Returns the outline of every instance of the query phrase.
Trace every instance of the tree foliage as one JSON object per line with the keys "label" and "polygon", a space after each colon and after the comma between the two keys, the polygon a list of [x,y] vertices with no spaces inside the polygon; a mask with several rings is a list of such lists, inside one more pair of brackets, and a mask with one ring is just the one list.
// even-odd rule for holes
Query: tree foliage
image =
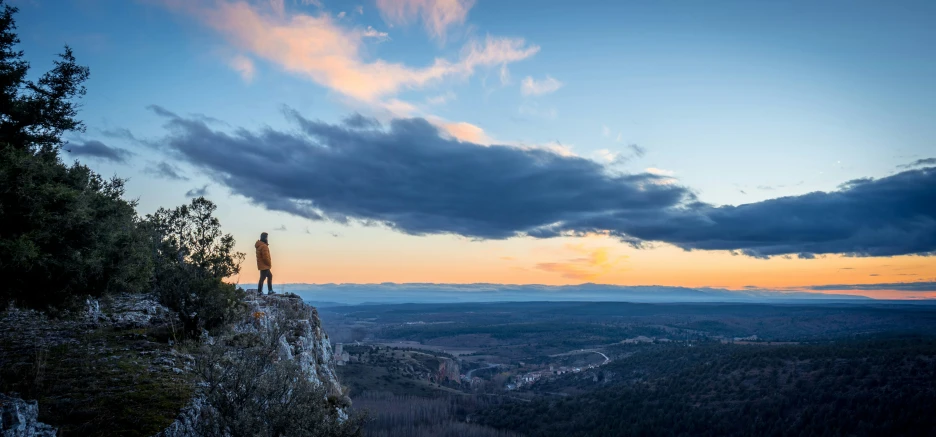
{"label": "tree foliage", "polygon": [[[579,389],[593,387],[592,391],[577,396],[540,398],[532,402],[518,402],[490,409],[481,414],[481,422],[494,427],[519,431],[531,436],[648,435],[696,436],[799,435],[833,436],[844,435],[926,435],[936,428],[936,420],[931,413],[936,397],[936,340],[928,336],[899,335],[868,339],[844,340],[822,344],[771,346],[724,345],[712,342],[689,348],[677,344],[653,346],[603,367],[598,371],[612,377],[609,384],[574,384]],[[546,393],[561,389],[553,382],[533,387]]]}
{"label": "tree foliage", "polygon": [[134,203],[123,199],[124,181],[117,178],[106,180],[86,166],[76,163],[70,166],[64,164],[59,155],[65,132],[83,130],[83,124],[76,118],[78,106],[76,99],[85,93],[83,85],[89,74],[88,68],[77,64],[70,48],[66,46],[54,68],[35,81],[27,80],[29,65],[15,46],[19,41],[13,16],[17,9],[0,1],[0,163],[0,258],[0,272],[7,281],[0,294],[0,303],[11,301],[38,308],[57,307],[86,295],[96,296],[109,292],[139,289],[148,281],[150,264],[146,256],[144,238],[140,232]]}
{"label": "tree foliage", "polygon": [[88,67],[78,65],[70,47],[66,46],[51,70],[42,75],[37,81],[26,80],[30,64],[22,59],[24,53],[14,48],[19,42],[13,17],[17,9],[0,2],[4,10],[0,14],[0,98],[4,99],[0,110],[0,137],[5,146],[54,155],[61,143],[62,134],[69,131],[84,131],[83,123],[76,118],[79,107],[75,99],[87,93],[83,84],[90,75]]}
{"label": "tree foliage", "polygon": [[234,285],[225,283],[222,279],[238,274],[245,254],[234,250],[235,241],[232,235],[222,233],[219,220],[212,215],[217,207],[203,196],[192,200],[190,204],[170,209],[161,208],[145,220],[154,236],[155,262],[153,289],[164,305],[178,311],[188,333],[195,334],[201,329],[210,329],[229,321],[239,313],[242,296]]}

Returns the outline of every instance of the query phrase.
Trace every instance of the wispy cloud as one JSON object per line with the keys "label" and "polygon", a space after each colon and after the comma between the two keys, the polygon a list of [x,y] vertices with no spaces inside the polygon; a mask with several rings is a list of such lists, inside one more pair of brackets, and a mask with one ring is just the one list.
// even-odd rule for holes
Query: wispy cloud
{"label": "wispy cloud", "polygon": [[143,170],[144,172],[160,178],[183,181],[188,180],[188,177],[184,176],[183,172],[176,166],[164,161],[154,164],[152,164]]}
{"label": "wispy cloud", "polygon": [[936,158],[927,158],[923,159],[919,159],[911,163],[898,166],[898,168],[911,168],[923,166],[927,166],[936,165]]}
{"label": "wispy cloud", "polygon": [[[643,148],[635,144],[630,144],[622,151],[607,149],[599,149],[592,154],[598,161],[611,165],[624,164],[634,159],[644,156],[646,150]],[[658,175],[663,170],[655,169],[651,169],[654,171],[648,171],[649,173]]]}
{"label": "wispy cloud", "polygon": [[134,155],[132,152],[119,148],[108,146],[100,141],[95,140],[91,140],[80,143],[69,144],[64,146],[64,150],[71,155],[76,156],[86,156],[92,158],[120,163],[125,163]]}
{"label": "wispy cloud", "polygon": [[108,137],[128,140],[136,142],[137,139],[132,133],[129,129],[123,128],[115,128],[111,129],[100,129],[101,134]]}
{"label": "wispy cloud", "polygon": [[379,31],[370,26],[368,26],[362,35],[367,38],[372,38],[378,41],[386,41],[390,39],[388,33]]}
{"label": "wispy cloud", "polygon": [[917,281],[919,282],[877,283],[879,284],[837,284],[814,286],[804,287],[805,289],[818,291],[841,290],[863,290],[867,291],[876,290],[892,290],[903,291],[926,292],[936,292],[936,282]]}
{"label": "wispy cloud", "polygon": [[285,225],[281,224],[281,225],[275,228],[274,227],[274,231],[287,231],[287,229]]}
{"label": "wispy cloud", "polygon": [[524,95],[539,95],[548,94],[556,91],[561,88],[564,84],[556,79],[549,76],[542,80],[537,81],[529,75],[523,79],[521,86],[521,93]]}
{"label": "wispy cloud", "polygon": [[277,15],[282,16],[285,14],[285,4],[284,0],[267,0],[270,7]]}
{"label": "wispy cloud", "polygon": [[242,79],[247,83],[252,82],[255,76],[255,65],[251,59],[242,55],[236,55],[230,61],[230,66],[241,75]]}
{"label": "wispy cloud", "polygon": [[404,89],[420,88],[447,78],[468,77],[479,67],[497,66],[529,58],[539,51],[538,46],[528,44],[522,38],[501,38],[489,36],[482,40],[472,40],[465,44],[457,60],[437,58],[427,67],[414,67],[382,60],[365,61],[361,54],[364,43],[375,35],[373,30],[342,27],[328,14],[314,15],[287,12],[283,17],[270,7],[265,9],[248,3],[220,0],[208,4],[178,0],[161,0],[170,8],[193,16],[222,35],[236,48],[255,57],[271,62],[288,72],[300,75],[342,94],[363,101],[373,101],[393,95]]}
{"label": "wispy cloud", "polygon": [[455,100],[457,97],[454,92],[450,91],[443,94],[432,96],[426,99],[426,103],[432,105],[441,105],[451,101]]}
{"label": "wispy cloud", "polygon": [[537,102],[533,101],[524,101],[518,108],[518,113],[521,115],[540,118],[551,119],[549,120],[556,119],[558,115],[558,110],[554,107],[541,105]]}
{"label": "wispy cloud", "polygon": [[428,34],[435,39],[442,41],[446,39],[447,30],[452,26],[464,24],[469,11],[474,6],[475,0],[377,0],[377,7],[384,19],[391,24],[407,25],[417,20],[421,20]]}
{"label": "wispy cloud", "polygon": [[509,69],[506,63],[501,65],[499,72],[499,79],[502,86],[506,86],[510,83],[511,77]]}
{"label": "wispy cloud", "polygon": [[654,175],[663,176],[672,176],[676,173],[675,172],[671,170],[660,169],[658,168],[650,167],[645,169],[646,172]]}

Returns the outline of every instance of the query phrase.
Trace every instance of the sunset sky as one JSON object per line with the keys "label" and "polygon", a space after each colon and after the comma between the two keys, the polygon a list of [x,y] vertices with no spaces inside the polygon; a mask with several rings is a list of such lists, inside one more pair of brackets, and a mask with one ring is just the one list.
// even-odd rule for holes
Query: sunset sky
{"label": "sunset sky", "polygon": [[[139,199],[140,214],[183,204],[201,193],[216,203],[222,224],[248,255],[239,282],[251,282],[257,276],[253,246],[262,231],[269,232],[275,282],[340,283],[411,282],[663,285],[785,289],[844,284],[882,284],[821,289],[884,298],[936,298],[936,1],[631,1],[351,0],[15,0],[21,45],[35,72],[45,71],[66,42],[92,71],[81,113],[88,131],[71,135],[67,162],[77,159],[104,174],[130,178],[127,196]],[[915,291],[894,291],[900,282],[921,282]]]}

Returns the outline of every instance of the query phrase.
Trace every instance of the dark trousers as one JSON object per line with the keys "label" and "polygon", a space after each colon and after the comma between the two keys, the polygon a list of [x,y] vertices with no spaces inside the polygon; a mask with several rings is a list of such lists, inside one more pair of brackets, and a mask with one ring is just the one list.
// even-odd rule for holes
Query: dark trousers
{"label": "dark trousers", "polygon": [[258,293],[262,293],[262,287],[265,279],[267,279],[268,292],[272,292],[272,279],[273,277],[270,270],[266,269],[260,271],[260,278],[257,290],[258,290]]}

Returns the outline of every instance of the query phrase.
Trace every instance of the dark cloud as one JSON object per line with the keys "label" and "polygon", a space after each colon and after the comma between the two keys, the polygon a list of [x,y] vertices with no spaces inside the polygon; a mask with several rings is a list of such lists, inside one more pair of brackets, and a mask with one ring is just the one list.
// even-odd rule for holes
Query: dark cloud
{"label": "dark cloud", "polygon": [[192,163],[207,168],[235,191],[264,206],[313,219],[327,218],[341,223],[356,220],[371,224],[383,224],[410,234],[448,233],[483,238],[503,238],[534,231],[543,226],[623,209],[637,213],[666,210],[695,200],[686,188],[655,183],[662,179],[654,175],[609,175],[601,165],[588,159],[561,156],[545,150],[497,146],[488,147],[447,139],[423,119],[394,120],[386,130],[360,130],[308,120],[293,112],[288,112],[303,133],[287,133],[266,129],[256,133],[241,129],[231,134],[215,131],[199,121],[169,114],[169,145]]}
{"label": "dark cloud", "polygon": [[358,113],[355,113],[342,120],[343,124],[349,127],[362,129],[375,128],[380,127],[380,123],[377,119],[370,117],[366,117]]}
{"label": "dark cloud", "polygon": [[203,187],[199,188],[193,188],[187,191],[185,194],[186,197],[194,198],[195,197],[203,197],[203,196],[207,195],[207,186],[209,185],[204,185]]}
{"label": "dark cloud", "polygon": [[839,284],[815,286],[807,287],[807,289],[816,291],[837,290],[866,290],[864,291],[883,290],[910,291],[915,292],[936,292],[936,282],[925,282],[921,281],[919,282],[881,283],[882,284]]}
{"label": "dark cloud", "polygon": [[110,147],[99,141],[95,140],[91,140],[83,143],[75,143],[64,146],[64,150],[72,155],[79,156],[85,156],[120,163],[126,163],[128,159],[134,155],[132,152],[120,148]]}
{"label": "dark cloud", "polygon": [[136,137],[129,129],[117,127],[119,128],[105,129],[99,129],[100,133],[107,137],[127,141],[135,145],[139,145],[154,149],[159,149],[159,145],[150,140]]}
{"label": "dark cloud", "polygon": [[161,162],[147,167],[143,172],[159,177],[172,180],[188,180],[188,177],[184,176],[181,170],[177,167],[166,162]]}
{"label": "dark cloud", "polygon": [[603,229],[647,241],[665,241],[686,249],[721,250],[739,249],[746,255],[757,257],[796,253],[807,257],[811,254],[842,253],[855,256],[889,256],[907,254],[933,255],[936,250],[936,167],[902,172],[885,178],[855,182],[840,190],[831,192],[815,192],[797,196],[790,196],[737,206],[715,206],[700,204],[664,215],[654,222],[636,220],[633,216],[621,214],[566,223],[562,226],[580,231]]}
{"label": "dark cloud", "polygon": [[409,234],[456,234],[472,238],[504,239],[521,234],[541,238],[605,231],[638,248],[655,241],[671,243],[686,250],[726,250],[758,258],[790,254],[805,259],[832,252],[858,256],[931,255],[936,251],[936,168],[913,169],[884,178],[850,181],[834,192],[817,192],[736,206],[715,206],[700,202],[689,188],[670,183],[672,179],[647,173],[633,174],[614,172],[593,160],[559,155],[546,150],[501,146],[483,146],[449,139],[424,119],[395,119],[385,128],[361,129],[309,120],[287,108],[286,114],[300,129],[284,133],[273,129],[216,131],[197,118],[184,118],[156,106],[152,110],[167,119],[167,143],[180,157],[202,168],[236,192],[265,207],[316,220],[384,225]]}
{"label": "dark cloud", "polygon": [[936,165],[936,158],[927,158],[925,159],[919,159],[909,164],[903,165],[899,165],[898,168],[911,168],[923,166],[927,166]]}

